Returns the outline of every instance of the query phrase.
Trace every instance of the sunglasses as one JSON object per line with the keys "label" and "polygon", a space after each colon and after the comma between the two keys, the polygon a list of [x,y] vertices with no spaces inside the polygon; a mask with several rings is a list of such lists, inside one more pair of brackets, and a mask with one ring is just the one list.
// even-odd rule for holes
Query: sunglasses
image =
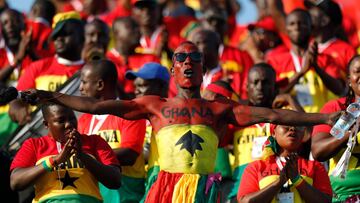
{"label": "sunglasses", "polygon": [[184,62],[188,56],[191,60],[195,62],[201,62],[202,56],[203,55],[199,52],[192,52],[190,53],[175,53],[174,56],[175,60],[179,62]]}

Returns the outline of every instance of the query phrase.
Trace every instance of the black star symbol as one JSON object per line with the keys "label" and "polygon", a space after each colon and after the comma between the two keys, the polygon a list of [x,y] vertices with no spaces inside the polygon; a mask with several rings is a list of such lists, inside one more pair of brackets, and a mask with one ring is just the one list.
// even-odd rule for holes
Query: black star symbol
{"label": "black star symbol", "polygon": [[79,178],[77,177],[70,177],[70,176],[67,170],[66,171],[65,176],[62,178],[56,178],[59,180],[63,183],[62,189],[63,189],[68,186],[73,186],[71,187],[77,188],[74,184],[74,182]]}
{"label": "black star symbol", "polygon": [[177,142],[175,145],[179,145],[182,144],[180,149],[184,149],[185,148],[191,155],[192,156],[194,155],[196,150],[202,150],[200,143],[203,143],[204,141],[201,137],[196,134],[192,133],[192,131],[190,130],[184,134]]}

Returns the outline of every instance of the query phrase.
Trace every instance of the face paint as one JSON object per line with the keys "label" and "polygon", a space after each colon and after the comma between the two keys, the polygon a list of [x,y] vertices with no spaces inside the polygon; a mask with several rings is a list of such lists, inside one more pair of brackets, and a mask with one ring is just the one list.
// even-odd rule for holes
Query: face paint
{"label": "face paint", "polygon": [[202,56],[199,61],[199,52],[196,46],[190,43],[186,43],[177,48],[174,55],[173,62],[174,65],[173,68],[174,69],[173,74],[176,84],[182,88],[190,88],[200,86],[202,82],[203,72],[202,67],[203,63],[202,62]]}

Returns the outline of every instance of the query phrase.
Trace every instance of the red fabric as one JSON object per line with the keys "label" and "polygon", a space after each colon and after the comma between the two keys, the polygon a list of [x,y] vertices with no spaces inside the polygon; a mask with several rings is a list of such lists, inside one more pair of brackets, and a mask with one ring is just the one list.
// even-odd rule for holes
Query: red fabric
{"label": "red fabric", "polygon": [[131,14],[131,8],[125,8],[123,5],[119,4],[113,9],[113,10],[107,13],[100,16],[99,18],[105,22],[110,27],[112,27],[112,24],[115,19],[119,17],[123,17],[130,16]]}
{"label": "red fabric", "polygon": [[41,58],[50,57],[54,55],[55,54],[55,50],[54,46],[52,42],[50,42],[49,37],[52,31],[51,27],[41,22],[39,22],[28,20],[26,23],[27,30],[32,29],[32,33],[31,38],[33,47],[36,54],[38,56]]}
{"label": "red fabric", "polygon": [[246,51],[242,51],[236,48],[229,46],[225,46],[223,52],[220,57],[220,62],[223,69],[225,65],[226,64],[230,62],[234,62],[238,65],[239,69],[240,70],[234,71],[228,71],[224,69],[224,76],[230,78],[230,83],[233,89],[242,99],[246,99],[247,97],[246,89],[247,77],[249,69],[253,66],[253,61],[251,57]]}
{"label": "red fabric", "polygon": [[267,61],[276,56],[279,54],[286,52],[290,52],[289,51],[288,47],[284,44],[281,44],[277,46],[270,50],[265,53],[265,60]]}
{"label": "red fabric", "polygon": [[221,86],[219,86],[215,84],[211,84],[207,86],[206,89],[213,92],[217,94],[219,94],[225,97],[230,97],[231,99],[232,93],[232,92],[228,90]]}
{"label": "red fabric", "polygon": [[[278,76],[282,73],[290,72],[292,71],[296,71],[290,52],[285,52],[268,59],[268,63],[273,66]],[[332,58],[327,55],[322,54],[318,54],[318,65],[322,68],[331,76],[335,78],[340,78],[339,68],[334,62]],[[300,60],[301,62],[301,57]]]}
{"label": "red fabric", "polygon": [[334,60],[334,61],[341,69],[342,75],[342,77],[345,81],[347,78],[347,65],[350,60],[356,53],[354,49],[351,45],[344,41],[337,39],[327,47],[322,53],[331,56]]}
{"label": "red fabric", "polygon": [[112,50],[113,51],[108,51],[106,57],[110,60],[115,63],[117,69],[118,75],[118,79],[119,83],[123,85],[125,92],[130,93],[134,92],[135,89],[132,80],[125,80],[125,72],[129,70],[133,70],[135,71],[139,69],[144,63],[151,62],[156,62],[160,63],[160,59],[154,55],[150,54],[136,54],[129,56],[128,60],[128,64],[126,65],[122,57],[117,54],[116,51]]}
{"label": "red fabric", "polygon": [[[62,76],[71,77],[76,71],[80,70],[83,65],[69,66],[63,65],[58,63],[55,57],[49,57],[51,58],[46,58],[32,63],[29,65],[19,79],[17,87],[18,90],[25,90],[31,88],[38,88],[36,85],[36,79],[37,79],[42,76],[44,77],[49,76],[55,75],[58,76]],[[55,87],[50,87],[50,85],[57,86],[62,84],[48,84],[48,90],[53,90],[54,88]]]}
{"label": "red fabric", "polygon": [[[251,163],[247,166],[242,176],[242,180],[239,187],[237,197],[238,200],[243,196],[260,190],[259,183],[262,179],[268,176],[273,175],[279,175],[280,171],[277,165],[275,160],[276,156],[271,156],[265,160],[258,160]],[[312,161],[299,157],[298,164],[300,175],[309,177],[313,179],[313,187],[317,189],[322,192],[332,196],[332,191],[329,178],[325,169],[323,165],[316,161]]]}
{"label": "red fabric", "polygon": [[[345,105],[346,98],[345,97],[334,100],[332,100],[325,104],[321,110],[320,109],[320,113],[330,113],[337,112],[343,110],[345,110],[347,107]],[[322,132],[329,133],[332,127],[330,125],[322,124],[320,125],[318,125],[314,126],[312,133],[312,136],[316,136],[316,134]]]}
{"label": "red fabric", "polygon": [[[129,121],[113,115],[108,115],[105,121],[99,129],[99,131],[110,130],[119,130],[121,134],[120,147],[123,148],[129,148],[135,151],[140,154],[142,152],[145,133],[146,127],[146,121],[144,120]],[[93,115],[89,114],[83,114],[78,120],[78,128],[79,132],[84,134],[88,134],[91,120]],[[94,126],[98,123],[94,122]]]}
{"label": "red fabric", "polygon": [[169,173],[162,171],[160,171],[158,175],[157,180],[151,187],[146,198],[145,203],[155,203],[153,202],[162,203],[166,203],[171,202],[171,200],[173,195],[174,187],[182,176],[184,174],[180,173]]}
{"label": "red fabric", "polygon": [[229,37],[229,40],[228,45],[230,46],[237,47],[246,40],[248,36],[248,32],[247,25],[237,25],[234,29]]}
{"label": "red fabric", "polygon": [[[58,154],[56,142],[50,135],[48,135],[38,138],[30,138],[23,143],[20,149],[17,153],[11,165],[10,170],[12,170],[19,167],[23,168],[35,166],[37,160],[50,155],[56,155]],[[93,136],[81,135],[81,139],[83,152],[94,156],[97,160],[106,165],[115,165],[119,166],[119,163],[114,153],[109,146],[101,137],[97,136]]]}
{"label": "red fabric", "polygon": [[196,18],[191,16],[184,16],[174,17],[166,16],[163,18],[163,22],[165,26],[168,33],[168,47],[173,50],[174,50],[179,46],[181,42],[185,41],[187,40],[180,35],[183,28],[187,26],[190,22],[196,21]]}
{"label": "red fabric", "polygon": [[[8,60],[5,48],[0,48],[0,69],[4,68],[10,65]],[[32,63],[32,61],[30,57],[28,56],[26,56],[22,62],[21,64],[21,72],[20,76],[23,72],[22,71],[24,71],[27,66]]]}
{"label": "red fabric", "polygon": [[282,1],[284,8],[285,13],[288,14],[292,11],[299,8],[302,9],[306,9],[304,5],[304,0],[282,0]]}

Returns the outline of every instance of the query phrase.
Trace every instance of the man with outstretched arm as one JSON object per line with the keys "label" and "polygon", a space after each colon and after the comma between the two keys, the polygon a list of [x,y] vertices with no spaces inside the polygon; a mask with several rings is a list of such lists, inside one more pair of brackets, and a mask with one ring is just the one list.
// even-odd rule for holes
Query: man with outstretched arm
{"label": "man with outstretched arm", "polygon": [[[217,202],[217,176],[213,174],[217,147],[228,124],[239,126],[246,126],[262,122],[268,122],[286,125],[311,125],[323,123],[332,124],[338,117],[340,113],[328,114],[308,114],[287,110],[245,106],[236,104],[228,100],[218,99],[211,101],[207,101],[201,98],[200,93],[203,71],[203,58],[197,47],[192,42],[184,42],[174,51],[173,64],[171,71],[178,89],[178,95],[173,98],[162,98],[158,96],[144,96],[127,101],[121,100],[112,100],[100,101],[92,98],[66,95],[60,93],[37,90],[29,90],[28,94],[41,102],[50,101],[62,104],[79,111],[94,114],[112,114],[130,120],[149,119],[154,130],[159,151],[159,158],[160,172],[157,180],[150,190],[145,202],[169,202],[179,200],[183,197],[210,202]],[[168,186],[166,190],[161,189],[164,185]]]}

